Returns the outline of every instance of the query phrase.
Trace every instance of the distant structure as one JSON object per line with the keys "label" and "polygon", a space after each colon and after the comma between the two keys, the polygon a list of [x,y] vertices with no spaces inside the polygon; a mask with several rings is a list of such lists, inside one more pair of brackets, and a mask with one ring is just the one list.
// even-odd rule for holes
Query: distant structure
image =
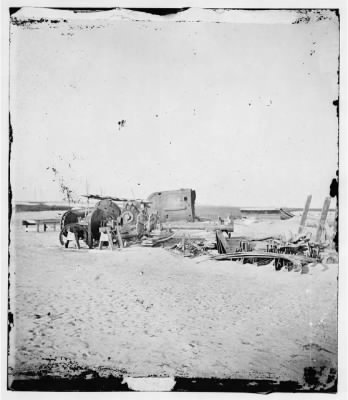
{"label": "distant structure", "polygon": [[180,189],[178,190],[172,190],[152,193],[146,200],[151,203],[148,211],[155,213],[158,212],[160,220],[160,222],[175,221],[188,221],[192,222],[195,221],[195,208],[196,192],[192,189]]}
{"label": "distant structure", "polygon": [[271,219],[278,219],[284,220],[292,218],[295,215],[289,211],[283,208],[276,208],[254,207],[245,207],[247,208],[242,208],[240,209],[242,217],[246,217],[258,219],[264,219],[262,218]]}

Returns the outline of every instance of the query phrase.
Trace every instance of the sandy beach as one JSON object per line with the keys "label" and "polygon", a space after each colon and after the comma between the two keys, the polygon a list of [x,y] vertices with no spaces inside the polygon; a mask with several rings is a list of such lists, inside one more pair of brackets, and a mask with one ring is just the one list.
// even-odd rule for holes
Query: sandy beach
{"label": "sandy beach", "polygon": [[294,381],[310,389],[310,380],[305,372],[309,366],[319,373],[319,387],[326,388],[333,384],[337,366],[337,264],[310,264],[306,273],[274,269],[273,263],[263,266],[227,261],[215,261],[200,257],[192,259],[173,254],[162,248],[130,247],[120,251],[78,249],[66,249],[59,245],[57,232],[26,232],[19,222],[29,214],[34,218],[38,213],[19,213],[13,218],[11,262],[11,309],[14,315],[14,326],[11,331],[9,369],[11,377],[46,376],[71,377],[93,369],[100,376],[144,376],[213,377],[233,379],[271,379],[277,381]]}

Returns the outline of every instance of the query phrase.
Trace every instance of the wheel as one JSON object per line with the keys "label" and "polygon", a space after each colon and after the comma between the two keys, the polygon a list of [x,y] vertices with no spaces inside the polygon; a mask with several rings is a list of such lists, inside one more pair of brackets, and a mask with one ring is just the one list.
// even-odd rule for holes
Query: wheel
{"label": "wheel", "polygon": [[132,212],[128,210],[125,210],[121,215],[122,220],[124,225],[129,224],[133,221],[134,221],[134,216]]}
{"label": "wheel", "polygon": [[64,246],[65,246],[67,235],[67,231],[64,227],[63,230],[62,228],[59,234],[59,240],[61,245]]}

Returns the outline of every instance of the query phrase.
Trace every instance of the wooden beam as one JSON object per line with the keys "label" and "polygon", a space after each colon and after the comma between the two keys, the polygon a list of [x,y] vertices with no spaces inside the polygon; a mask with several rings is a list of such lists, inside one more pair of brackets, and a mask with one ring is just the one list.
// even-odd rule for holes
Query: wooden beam
{"label": "wooden beam", "polygon": [[186,222],[188,223],[182,222],[184,223],[164,223],[162,224],[164,229],[190,230],[197,230],[214,231],[221,230],[219,231],[233,232],[234,230],[234,226],[232,225],[213,224],[209,224],[193,222]]}
{"label": "wooden beam", "polygon": [[321,238],[325,225],[330,205],[331,199],[330,197],[326,197],[324,202],[321,214],[318,228],[316,234],[315,240],[316,242],[320,242]]}
{"label": "wooden beam", "polygon": [[117,236],[120,248],[121,249],[123,249],[124,246],[123,245],[122,237],[120,231],[118,223],[116,223]]}
{"label": "wooden beam", "polygon": [[213,256],[212,255],[212,259],[219,260],[233,260],[245,258],[266,259],[281,259],[289,261],[293,263],[306,263],[317,262],[317,259],[310,257],[299,255],[293,255],[281,253],[262,252],[256,251],[251,251],[249,252],[241,252],[221,254]]}
{"label": "wooden beam", "polygon": [[113,245],[112,234],[110,230],[108,233],[108,242],[110,250],[113,250]]}
{"label": "wooden beam", "polygon": [[306,221],[310,205],[312,197],[312,195],[309,195],[307,198],[304,209],[302,215],[300,225],[298,231],[299,234],[302,233],[305,226]]}

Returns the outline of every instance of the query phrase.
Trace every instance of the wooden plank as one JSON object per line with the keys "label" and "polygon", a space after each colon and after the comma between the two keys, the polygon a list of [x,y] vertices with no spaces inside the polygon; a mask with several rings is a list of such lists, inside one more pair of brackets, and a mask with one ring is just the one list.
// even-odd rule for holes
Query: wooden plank
{"label": "wooden plank", "polygon": [[234,230],[234,225],[211,224],[208,224],[193,222],[192,223],[188,222],[189,223],[181,223],[183,224],[177,223],[173,224],[169,223],[163,223],[163,228],[166,229],[190,230],[196,230],[215,231],[219,230],[222,231],[233,232]]}
{"label": "wooden plank", "polygon": [[328,213],[330,205],[331,199],[330,197],[326,197],[324,202],[322,210],[318,228],[316,234],[315,240],[316,242],[320,242],[321,238],[324,228]]}
{"label": "wooden plank", "polygon": [[312,195],[309,195],[307,198],[304,209],[302,215],[299,228],[298,231],[299,234],[302,233],[305,226],[306,221],[308,213],[309,210],[312,197]]}
{"label": "wooden plank", "polygon": [[187,210],[187,207],[183,207],[181,208],[169,209],[165,208],[164,211],[166,212],[170,212],[183,211]]}
{"label": "wooden plank", "polygon": [[[174,234],[174,238],[177,239],[181,239],[185,236],[188,240],[199,240],[203,241],[207,240],[206,237],[207,236],[191,235],[190,233],[176,232]],[[212,236],[212,241],[214,240]]]}

